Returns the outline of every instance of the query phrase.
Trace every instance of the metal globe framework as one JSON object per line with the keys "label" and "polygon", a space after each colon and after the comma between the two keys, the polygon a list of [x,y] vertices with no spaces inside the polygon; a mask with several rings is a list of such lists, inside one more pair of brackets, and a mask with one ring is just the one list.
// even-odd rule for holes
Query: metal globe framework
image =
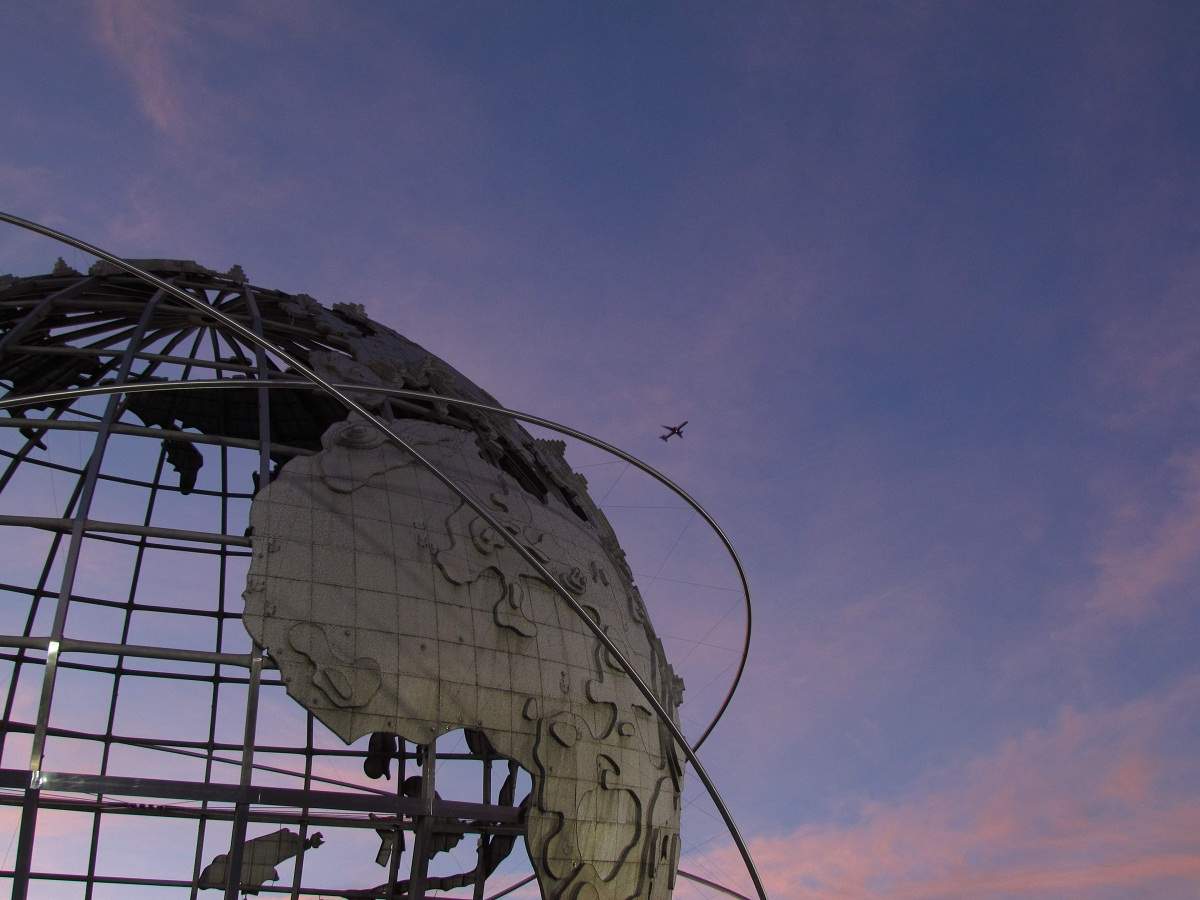
{"label": "metal globe framework", "polygon": [[[471,499],[388,427],[394,419],[462,420],[473,407],[556,430],[616,454],[675,490],[721,536],[746,590],[747,625],[738,672],[716,715],[692,748],[614,645],[610,647],[646,696],[713,797],[747,864],[759,896],[766,897],[742,839],[695,752],[713,730],[736,690],[749,647],[749,593],[738,556],[709,514],[665,476],[603,441],[535,416],[503,409],[487,397],[324,380],[307,365],[314,353],[339,352],[337,335],[295,319],[296,296],[249,285],[239,267],[222,274],[187,261],[127,261],[41,226],[0,213],[3,218],[102,257],[86,274],[60,264],[49,275],[0,281],[0,380],[5,386],[0,492],[10,551],[24,560],[0,580],[4,601],[0,641],[0,804],[21,810],[13,864],[0,866],[15,899],[43,895],[45,885],[75,886],[75,897],[129,896],[136,885],[151,890],[146,896],[198,896],[213,888],[232,900],[243,892],[336,897],[422,897],[429,890],[480,900],[513,892],[533,876],[489,894],[489,877],[524,827],[515,794],[522,773],[468,732],[459,746],[399,742],[385,753],[397,776],[382,786],[346,774],[365,754],[332,738],[311,713],[285,701],[277,667],[239,626],[241,588],[252,546],[246,522],[250,501],[287,460],[316,453],[325,427],[357,412],[474,505]],[[359,845],[377,841],[386,872],[377,888],[351,888],[314,880],[304,871],[323,832],[350,834]],[[478,834],[474,852],[460,852],[450,869],[430,869],[430,845],[448,834]],[[144,841],[191,867],[185,874],[124,867],[145,851]],[[526,559],[606,646],[612,643],[535,557]],[[476,800],[442,800],[439,786],[459,786],[474,778]],[[290,883],[270,883],[271,864],[295,857]],[[56,855],[58,826],[74,822],[74,846]],[[48,472],[70,488],[47,499],[39,488]],[[706,879],[679,873],[720,893],[743,896]],[[353,325],[362,310],[344,306],[334,313]],[[261,862],[263,879],[246,874]],[[147,702],[162,715],[144,717]],[[128,577],[114,574],[118,557]]]}

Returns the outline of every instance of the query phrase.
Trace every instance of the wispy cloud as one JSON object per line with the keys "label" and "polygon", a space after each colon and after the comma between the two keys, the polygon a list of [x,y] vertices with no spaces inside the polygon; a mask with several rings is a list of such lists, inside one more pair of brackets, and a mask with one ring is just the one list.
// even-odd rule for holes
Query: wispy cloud
{"label": "wispy cloud", "polygon": [[273,2],[261,3],[239,2],[221,11],[200,11],[179,0],[166,0],[148,6],[132,0],[93,0],[94,37],[114,65],[128,78],[141,110],[160,134],[178,143],[197,139],[205,128],[218,124],[222,116],[236,110],[236,99],[214,87],[211,75],[219,69],[218,60],[206,59],[200,51],[214,46],[205,39],[216,37],[219,43],[246,43],[279,31],[290,32],[310,27],[313,21],[311,6],[308,2],[285,3]]}
{"label": "wispy cloud", "polygon": [[202,91],[202,84],[196,79],[185,79],[184,47],[186,9],[181,3],[169,0],[148,7],[133,0],[95,0],[96,38],[115,64],[123,71],[130,81],[142,111],[162,134],[179,141],[185,140],[191,131],[195,112],[188,98]]}
{"label": "wispy cloud", "polygon": [[1166,467],[1172,497],[1163,503],[1150,497],[1128,496],[1112,510],[1112,521],[1100,541],[1093,560],[1098,574],[1087,604],[1091,613],[1114,621],[1137,621],[1159,609],[1164,591],[1190,575],[1200,557],[1200,450],[1170,459]]}
{"label": "wispy cloud", "polygon": [[[1179,415],[1195,415],[1200,402],[1200,320],[1196,313],[1197,296],[1200,292],[1200,256],[1175,262],[1161,275],[1162,285],[1148,284],[1137,301],[1104,320],[1099,328],[1093,368],[1101,410],[1108,425],[1124,429],[1152,424],[1159,426]],[[1169,216],[1170,208],[1161,211]]]}
{"label": "wispy cloud", "polygon": [[[756,838],[753,849],[772,896],[794,898],[1072,897],[1153,896],[1165,898],[1191,896],[1200,878],[1200,794],[1195,789],[1200,768],[1193,757],[1178,752],[1179,729],[1195,726],[1200,680],[1192,677],[1163,695],[1117,707],[1086,712],[1065,709],[1051,726],[1023,733],[959,770],[931,777],[924,789],[901,801],[864,804],[852,823],[807,825],[785,834]],[[728,850],[686,859],[683,866],[741,885],[737,861]]]}

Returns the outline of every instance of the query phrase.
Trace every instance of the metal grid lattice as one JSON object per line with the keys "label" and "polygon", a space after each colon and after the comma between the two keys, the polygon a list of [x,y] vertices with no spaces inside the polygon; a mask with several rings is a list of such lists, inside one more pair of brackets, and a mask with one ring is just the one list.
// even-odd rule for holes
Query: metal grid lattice
{"label": "metal grid lattice", "polygon": [[[400,741],[394,754],[395,779],[384,789],[354,771],[365,749],[345,747],[299,706],[282,701],[282,681],[238,625],[249,539],[245,534],[249,498],[287,459],[319,448],[319,430],[342,412],[311,397],[259,389],[182,402],[167,394],[148,402],[128,394],[60,401],[41,408],[10,409],[3,428],[2,518],[12,546],[29,547],[38,564],[2,580],[7,635],[0,637],[4,703],[0,734],[0,804],[21,810],[14,860],[0,875],[11,880],[12,896],[129,896],[132,885],[152,887],[154,896],[198,897],[202,873],[219,852],[227,854],[223,895],[234,899],[246,840],[270,826],[294,827],[303,846],[317,829],[361,839],[407,832],[413,847],[388,859],[377,890],[348,890],[345,883],[371,883],[366,873],[334,883],[313,881],[313,851],[297,853],[288,878],[246,889],[293,896],[391,896],[398,888],[420,898],[427,887],[461,886],[482,899],[487,872],[483,858],[489,842],[521,831],[517,808],[493,803],[493,767],[515,779],[515,767],[484,752],[435,752]],[[194,310],[122,273],[59,273],[20,281],[0,294],[0,376],[12,394],[158,379],[243,378],[252,373],[286,374],[270,354],[201,319]],[[239,321],[302,360],[313,350],[338,351],[337,339],[296,326],[279,306],[289,295],[254,289],[238,280],[181,264],[170,282]],[[438,873],[427,871],[422,845],[434,824],[480,835],[477,850]],[[435,799],[436,763],[469,761],[477,766],[475,803]],[[423,776],[421,797],[405,797],[399,789],[414,766]],[[155,866],[144,851],[163,830],[171,836]],[[145,702],[155,709],[185,706],[173,715],[145,717]],[[403,400],[403,415],[429,411]],[[129,576],[113,577],[118,556]]]}
{"label": "metal grid lattice", "polygon": [[[311,352],[351,354],[334,332],[295,321],[293,296],[248,286],[237,266],[224,276],[186,261],[153,261],[164,281],[127,275],[128,264],[70,238],[4,214],[4,220],[47,233],[106,258],[85,277],[60,264],[50,276],[0,284],[0,375],[13,397],[47,396],[23,407],[9,399],[0,454],[7,460],[0,482],[7,503],[0,520],[12,533],[41,535],[48,542],[29,557],[41,561],[40,571],[0,582],[12,610],[24,611],[21,633],[0,634],[0,657],[8,682],[0,740],[0,809],[21,807],[15,867],[0,862],[0,878],[12,878],[13,897],[27,897],[31,884],[79,885],[84,897],[103,896],[105,887],[141,885],[195,897],[203,887],[222,888],[226,897],[247,891],[349,897],[425,896],[425,892],[471,887],[473,900],[481,900],[504,840],[510,849],[524,828],[513,797],[520,772],[466,732],[458,736],[468,753],[398,743],[390,755],[398,767],[395,789],[382,790],[358,777],[329,777],[329,764],[362,759],[366,748],[346,748],[293,703],[278,703],[262,718],[259,709],[281,699],[282,685],[265,655],[229,622],[239,618],[250,532],[238,536],[251,496],[289,459],[318,450],[323,429],[345,415],[346,396],[325,385],[341,404],[290,377],[288,359],[304,374]],[[745,666],[749,645],[749,592],[739,559],[712,518],[666,477],[604,442],[549,421],[460,398],[448,406],[419,391],[389,390],[382,404],[383,418],[413,417],[464,425],[471,406],[546,426],[613,453],[673,489],[721,538],[743,583],[747,617],[741,660],[725,699],[694,747],[682,747],[721,813],[762,898],[766,895],[736,827],[695,754],[727,709]],[[167,857],[189,849],[191,879],[105,874],[114,818],[193,822],[187,841],[175,840]],[[387,866],[387,881],[371,889],[315,888],[302,882],[312,826],[384,838],[375,862]],[[194,738],[130,733],[119,697],[147,681],[151,698],[174,705],[182,685],[203,686],[206,732]],[[273,835],[251,838],[248,828],[272,823],[297,825],[290,886],[246,877],[242,851]],[[41,865],[35,848],[56,847],[56,840],[34,842],[39,817],[59,812],[89,819],[84,872]],[[197,559],[216,564],[199,582],[217,586],[198,603],[146,602],[147,571],[165,565],[175,588],[195,575]],[[103,727],[69,728],[57,720],[74,673],[106,688],[89,706],[107,712]],[[439,834],[479,834],[473,860],[442,861],[452,872],[431,872],[425,846]],[[88,589],[89,551],[106,554],[131,553],[129,580]],[[51,478],[51,515],[33,515],[20,477],[32,470]],[[146,774],[168,758],[203,762],[202,774],[158,779]],[[52,770],[46,761],[57,755],[75,760],[82,745],[100,750],[88,771]],[[444,800],[433,789],[437,786],[482,790],[482,802]],[[121,625],[109,641],[96,640],[96,611],[114,614]],[[289,715],[302,717],[303,737],[277,740],[280,722]],[[448,780],[436,771],[467,760],[483,773]],[[195,529],[199,497],[216,503],[208,529]],[[188,639],[172,641],[165,617],[188,621]],[[402,790],[410,761],[421,771],[417,796]],[[679,875],[722,894],[743,895],[682,870]],[[388,840],[402,846],[404,832],[413,836],[411,852],[385,852]],[[214,391],[253,376],[260,386],[250,390]],[[495,766],[509,769],[495,803],[492,798]],[[74,465],[60,450],[72,435],[79,441]],[[53,484],[67,478],[70,496],[61,505]],[[185,514],[171,508],[183,495],[194,495]],[[178,646],[195,640],[201,624],[211,631],[196,647]],[[224,860],[220,885],[208,874],[213,864]],[[504,896],[532,879],[531,875],[491,896]],[[221,767],[238,770],[237,782],[220,778]],[[226,327],[210,322],[196,307],[207,307]],[[82,435],[94,435],[85,463]],[[150,805],[128,797],[172,800]],[[153,721],[172,723],[158,708]],[[65,717],[78,725],[78,708]]]}

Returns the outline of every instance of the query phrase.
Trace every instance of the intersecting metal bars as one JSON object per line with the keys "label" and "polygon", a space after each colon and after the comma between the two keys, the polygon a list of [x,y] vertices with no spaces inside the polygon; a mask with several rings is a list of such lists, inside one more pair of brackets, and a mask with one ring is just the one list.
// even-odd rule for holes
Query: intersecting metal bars
{"label": "intersecting metal bars", "polygon": [[56,292],[41,298],[33,308],[24,314],[21,320],[0,339],[0,357],[10,349],[44,319],[58,303],[85,291],[95,283],[96,279],[92,277],[79,280]]}
{"label": "intersecting metal bars", "polygon": [[[119,692],[124,671],[126,657],[122,654],[116,658],[101,753],[100,772],[101,779],[108,774]],[[136,550],[123,616],[120,644],[129,644],[134,605],[142,566],[146,552],[146,536],[142,537]],[[94,889],[94,879],[101,825],[102,813],[98,807],[93,816],[88,863],[89,880],[85,884],[84,900],[92,900]],[[154,473],[153,485],[148,494],[143,524],[148,527],[153,517],[153,513],[166,456],[165,449],[160,447]],[[104,796],[97,793],[96,800],[98,806]]]}
{"label": "intersecting metal bars", "polygon": [[[705,784],[727,824],[745,859],[760,896],[765,897],[758,879],[740,838],[714,787],[694,754],[682,740],[682,736],[666,715],[653,695],[643,683],[637,673],[630,668],[618,650],[610,645],[598,628],[592,628],[596,636],[622,665],[631,679],[643,694],[659,716],[664,720],[664,724],[675,736],[680,743],[683,750],[695,767],[701,779]],[[405,450],[412,452],[427,469],[462,496],[464,501],[486,520],[490,522],[490,517],[485,510],[477,508],[477,504],[443,476],[440,472],[417,454],[401,440],[387,426],[380,422],[327,382],[323,380],[302,364],[288,357],[283,351],[273,348],[290,365],[322,388],[335,396],[344,404],[362,415],[374,424]],[[163,288],[167,287],[164,283],[101,251],[40,226],[36,226],[10,216],[0,214],[4,219],[39,231],[96,254],[132,272],[147,281],[151,281]],[[578,610],[570,597],[550,574],[532,558],[525,558],[527,562],[548,582],[569,606],[591,627],[585,614]],[[227,326],[241,333],[246,331],[245,327],[235,320],[214,311],[214,315]],[[71,594],[69,590],[60,591],[60,603]],[[512,548],[521,556],[526,557],[519,545]],[[49,648],[51,657],[57,652],[57,647],[53,645]],[[259,339],[253,342],[257,345],[262,345],[262,338],[255,335],[250,335]],[[48,659],[48,669],[52,668],[54,660]],[[536,421],[534,417],[529,417],[528,421]],[[230,868],[237,871],[236,864]],[[357,389],[361,386],[353,386]]]}
{"label": "intersecting metal bars", "polygon": [[[116,421],[122,407],[122,396],[114,394],[109,399],[92,451],[75,515],[51,631],[51,639],[46,651],[46,658],[36,726],[31,747],[29,767],[31,778],[26,795],[18,841],[17,860],[18,875],[13,886],[13,900],[25,900],[28,889],[28,875],[21,876],[21,868],[27,872],[32,855],[45,742],[57,671],[58,657],[84,535],[84,526],[90,507],[108,439],[108,428]],[[132,354],[140,342],[164,293],[160,288],[148,301],[130,338],[126,354],[121,359],[118,381],[127,381],[133,363]]]}
{"label": "intersecting metal bars", "polygon": [[[136,384],[128,384],[121,387],[132,393],[147,390],[161,390],[173,387],[181,387],[202,386],[209,387],[219,385],[225,387],[256,387],[260,391],[266,388],[285,387],[294,387],[300,383],[279,381],[253,385],[242,382],[226,382],[222,385],[220,381],[214,383],[193,381],[188,383],[142,385]],[[520,413],[505,412],[519,418],[523,418],[570,433],[570,430],[563,426]],[[392,393],[422,397],[422,392],[381,389],[373,389],[376,393]],[[364,386],[354,385],[345,385],[347,389],[364,390]],[[484,404],[476,404],[469,401],[452,401],[448,402],[460,402],[466,405],[479,406],[484,406]],[[589,439],[589,442],[602,445],[597,439]],[[101,391],[94,389],[88,393],[98,393]],[[115,386],[109,390],[119,390]],[[4,405],[0,403],[0,409]]]}
{"label": "intersecting metal bars", "polygon": [[[749,656],[752,612],[748,582],[740,560],[727,537],[707,511],[676,483],[641,460],[594,436],[554,421],[528,413],[485,403],[414,390],[337,382],[327,385],[337,390],[427,401],[433,399],[445,404],[488,411],[540,426],[574,438],[611,454],[646,473],[673,492],[703,518],[724,546],[737,571],[745,604],[746,617],[741,653],[734,676],[719,707],[698,739],[689,746],[692,751],[697,751],[719,723],[737,690]],[[0,409],[33,399],[40,400],[59,399],[66,396],[107,394],[114,392],[137,393],[171,390],[220,389],[297,389],[322,390],[325,385],[295,379],[245,380],[222,380],[218,379],[119,385],[104,385],[61,392],[52,392],[10,401],[0,401]],[[297,453],[312,453],[306,449]]]}
{"label": "intersecting metal bars", "polygon": [[[261,385],[261,384],[257,386],[257,390],[261,393],[267,393],[267,385]],[[240,842],[235,840],[234,844],[232,849],[240,848],[241,845]],[[169,386],[165,384],[159,384],[154,386],[157,388],[168,388]],[[229,871],[233,872],[239,870],[231,865]],[[223,520],[222,525],[222,531],[224,531],[227,525]],[[236,386],[243,387],[248,387],[251,385],[245,385],[244,383]],[[245,815],[239,814],[236,818],[245,818]],[[125,387],[138,387],[135,385],[125,385]],[[223,491],[219,492],[223,496],[228,492]],[[223,488],[227,488],[229,486],[227,484],[223,484]],[[273,384],[269,386],[271,387],[277,386]],[[222,547],[222,553],[226,548]],[[235,385],[231,384],[228,386],[232,387]],[[252,744],[249,744],[245,746],[252,746]],[[419,854],[416,859],[420,859]],[[413,885],[414,889],[417,885]],[[261,480],[261,474],[260,477]]]}

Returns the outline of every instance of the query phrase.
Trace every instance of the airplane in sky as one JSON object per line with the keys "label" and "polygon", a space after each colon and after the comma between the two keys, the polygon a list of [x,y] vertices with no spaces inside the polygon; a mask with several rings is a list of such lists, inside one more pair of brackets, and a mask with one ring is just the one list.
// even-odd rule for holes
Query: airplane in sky
{"label": "airplane in sky", "polygon": [[673,436],[683,437],[682,429],[689,423],[686,420],[676,426],[666,425],[660,426],[668,431],[667,433],[659,436],[660,440],[667,442]]}

